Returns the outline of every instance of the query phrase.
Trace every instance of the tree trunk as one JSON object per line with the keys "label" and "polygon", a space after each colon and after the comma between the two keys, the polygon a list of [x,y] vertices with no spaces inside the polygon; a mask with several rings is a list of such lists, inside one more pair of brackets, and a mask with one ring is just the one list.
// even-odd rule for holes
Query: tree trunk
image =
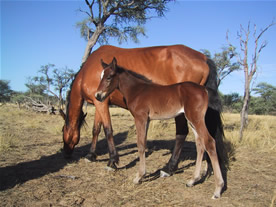
{"label": "tree trunk", "polygon": [[239,136],[239,140],[240,142],[242,141],[244,128],[246,128],[248,124],[248,112],[250,97],[250,82],[251,82],[248,76],[248,69],[249,68],[245,67],[245,89],[244,94],[243,105],[241,113],[241,123]]}
{"label": "tree trunk", "polygon": [[104,31],[104,27],[102,26],[97,26],[97,27],[91,38],[88,39],[87,46],[86,46],[84,55],[82,59],[82,64],[84,64],[84,63],[88,58],[92,50],[92,49],[96,43],[101,33]]}
{"label": "tree trunk", "polygon": [[62,88],[60,88],[59,91],[59,109],[62,109],[63,111],[63,103],[62,92]]}
{"label": "tree trunk", "polygon": [[240,129],[239,140],[241,143],[243,136],[243,132],[244,128],[246,128],[248,124],[248,109],[250,97],[249,92],[246,92],[246,94],[244,98],[243,105],[241,113],[241,124]]}

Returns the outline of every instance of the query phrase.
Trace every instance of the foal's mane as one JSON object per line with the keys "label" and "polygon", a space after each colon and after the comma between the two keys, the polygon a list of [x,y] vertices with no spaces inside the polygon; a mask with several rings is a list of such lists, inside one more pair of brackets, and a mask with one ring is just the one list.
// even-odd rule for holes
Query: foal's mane
{"label": "foal's mane", "polygon": [[117,65],[117,67],[118,73],[122,73],[125,72],[131,75],[132,76],[133,76],[138,79],[145,81],[147,83],[153,83],[152,80],[149,79],[144,76],[133,71],[129,70]]}

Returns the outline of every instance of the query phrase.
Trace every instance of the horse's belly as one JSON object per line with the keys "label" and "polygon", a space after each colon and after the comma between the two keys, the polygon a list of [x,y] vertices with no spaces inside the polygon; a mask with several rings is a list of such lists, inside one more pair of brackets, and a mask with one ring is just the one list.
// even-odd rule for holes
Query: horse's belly
{"label": "horse's belly", "polygon": [[[150,114],[149,115],[150,120],[162,120],[174,118],[179,115],[179,114],[184,113],[184,108],[180,108],[176,110],[169,109],[171,110],[151,110]],[[170,107],[169,105],[168,108]]]}

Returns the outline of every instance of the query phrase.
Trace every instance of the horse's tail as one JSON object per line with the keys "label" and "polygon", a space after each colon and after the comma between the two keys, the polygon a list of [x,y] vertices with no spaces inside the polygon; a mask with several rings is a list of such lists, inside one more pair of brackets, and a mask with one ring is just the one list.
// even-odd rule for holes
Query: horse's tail
{"label": "horse's tail", "polygon": [[205,118],[206,125],[210,134],[216,141],[216,148],[221,168],[224,169],[228,169],[229,167],[229,158],[228,153],[225,147],[224,140],[225,137],[223,127],[221,116],[222,107],[221,102],[218,91],[217,78],[217,71],[215,63],[210,59],[208,59],[207,62],[210,71],[209,74],[208,79],[205,85],[208,91],[209,103],[207,112]]}

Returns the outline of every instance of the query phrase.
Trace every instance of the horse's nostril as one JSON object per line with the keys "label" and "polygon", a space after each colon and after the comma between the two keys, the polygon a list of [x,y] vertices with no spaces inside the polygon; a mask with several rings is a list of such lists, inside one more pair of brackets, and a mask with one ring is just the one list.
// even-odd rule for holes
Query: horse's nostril
{"label": "horse's nostril", "polygon": [[95,96],[95,98],[99,101],[101,101],[101,97],[100,93],[96,93]]}

